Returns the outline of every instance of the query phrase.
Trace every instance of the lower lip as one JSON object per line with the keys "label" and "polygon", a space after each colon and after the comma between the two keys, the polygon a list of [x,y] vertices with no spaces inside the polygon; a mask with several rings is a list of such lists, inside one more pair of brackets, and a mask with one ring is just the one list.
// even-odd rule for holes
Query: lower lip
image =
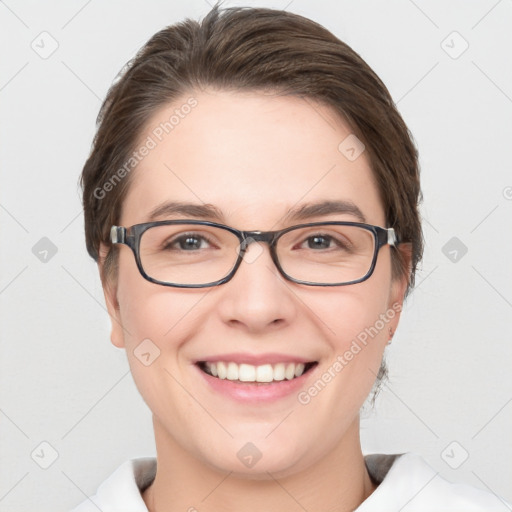
{"label": "lower lip", "polygon": [[213,390],[228,397],[241,402],[264,403],[270,402],[296,394],[303,388],[306,380],[310,375],[315,370],[316,366],[302,375],[291,380],[275,381],[271,383],[242,383],[238,381],[232,381],[211,376],[203,371],[197,365],[193,365]]}

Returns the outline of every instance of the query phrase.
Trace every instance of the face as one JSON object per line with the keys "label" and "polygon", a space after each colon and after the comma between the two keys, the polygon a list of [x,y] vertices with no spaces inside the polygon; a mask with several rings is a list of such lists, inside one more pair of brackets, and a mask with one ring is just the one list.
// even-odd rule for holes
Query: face
{"label": "face", "polygon": [[[133,254],[127,246],[119,246],[119,270],[116,282],[104,287],[112,321],[112,342],[125,348],[137,387],[153,413],[157,448],[167,446],[207,466],[242,474],[263,475],[268,471],[283,475],[306,469],[328,455],[352,448],[358,441],[358,412],[375,380],[390,330],[395,331],[406,282],[391,279],[391,247],[381,248],[373,275],[362,283],[338,287],[316,287],[292,283],[280,275],[271,258],[268,245],[253,242],[235,276],[222,286],[194,289],[164,287],[145,280],[138,271]],[[320,213],[296,223],[289,220],[289,212],[303,206],[330,201],[345,201],[355,204],[369,224],[387,227],[377,188],[365,152],[351,162],[337,148],[352,131],[326,107],[295,97],[278,97],[257,93],[209,92],[194,93],[156,113],[139,140],[155,139],[156,144],[137,165],[119,224],[126,227],[151,220],[181,219],[212,220],[243,230],[279,230],[298,223],[329,221],[362,221],[353,211]],[[300,362],[311,368],[299,377],[264,384],[238,383],[205,374],[199,362],[217,363],[221,361],[259,366],[295,363],[300,374]],[[154,219],[149,214],[167,202],[213,205],[222,217],[214,218],[164,210]],[[192,95],[197,102],[159,141],[155,133]],[[262,456],[254,465],[249,458]]]}

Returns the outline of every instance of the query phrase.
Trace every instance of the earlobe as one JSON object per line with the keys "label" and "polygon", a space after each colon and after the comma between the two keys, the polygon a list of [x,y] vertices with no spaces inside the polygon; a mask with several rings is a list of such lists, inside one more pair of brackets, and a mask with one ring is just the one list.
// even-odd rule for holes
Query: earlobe
{"label": "earlobe", "polygon": [[402,243],[396,248],[400,254],[400,258],[402,262],[402,267],[405,271],[393,281],[395,281],[394,285],[397,287],[397,292],[400,296],[400,302],[403,302],[410,280],[412,264],[412,243]]}
{"label": "earlobe", "polygon": [[104,271],[104,264],[108,249],[104,244],[100,244],[98,267],[102,284],[107,309],[111,322],[111,341],[113,345],[119,348],[124,348],[125,346],[120,307],[117,295],[117,283],[113,280],[112,276],[107,276]]}
{"label": "earlobe", "polygon": [[405,273],[392,279],[388,304],[388,307],[394,311],[393,316],[393,320],[390,326],[389,341],[393,337],[398,325],[401,312],[403,308],[403,304],[410,278],[412,251],[412,247],[410,243],[402,243],[396,248],[400,251],[402,260],[406,269]]}
{"label": "earlobe", "polygon": [[125,344],[119,303],[116,294],[116,288],[109,283],[104,283],[103,288],[104,294],[108,313],[111,321],[111,341],[113,345],[119,348],[124,348]]}

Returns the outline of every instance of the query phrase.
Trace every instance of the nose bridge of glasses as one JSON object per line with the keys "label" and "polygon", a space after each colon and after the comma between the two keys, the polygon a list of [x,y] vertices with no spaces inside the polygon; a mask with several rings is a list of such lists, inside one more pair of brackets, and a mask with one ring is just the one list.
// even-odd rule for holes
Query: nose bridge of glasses
{"label": "nose bridge of glasses", "polygon": [[242,231],[243,240],[241,244],[241,249],[246,250],[251,243],[256,242],[264,242],[269,244],[269,245],[273,242],[274,238],[274,232],[250,231]]}

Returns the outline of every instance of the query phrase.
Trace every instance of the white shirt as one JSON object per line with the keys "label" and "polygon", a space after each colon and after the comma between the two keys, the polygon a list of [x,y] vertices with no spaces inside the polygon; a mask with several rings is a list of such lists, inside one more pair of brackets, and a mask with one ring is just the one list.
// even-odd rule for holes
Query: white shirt
{"label": "white shirt", "polygon": [[[510,512],[512,506],[492,493],[480,490],[468,485],[451,483],[441,477],[418,455],[410,453],[402,455],[367,455],[365,459],[369,473],[376,482],[380,482],[376,489],[354,512],[471,512],[475,511],[486,512]],[[106,480],[100,486],[96,494],[71,511],[74,512],[118,512],[148,512],[141,494],[153,481],[156,471],[156,458],[140,458],[125,462]]]}

